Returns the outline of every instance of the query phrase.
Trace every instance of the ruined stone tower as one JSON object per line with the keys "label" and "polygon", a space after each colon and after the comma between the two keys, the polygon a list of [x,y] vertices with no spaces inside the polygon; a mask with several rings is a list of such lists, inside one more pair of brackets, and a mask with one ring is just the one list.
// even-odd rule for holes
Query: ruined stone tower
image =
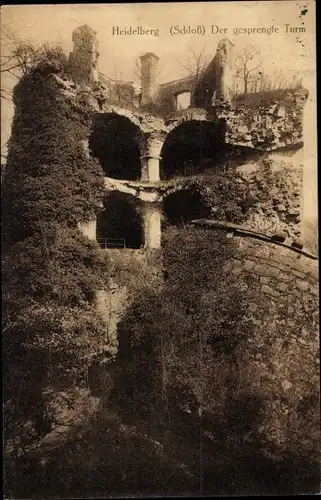
{"label": "ruined stone tower", "polygon": [[141,63],[141,87],[142,85],[141,103],[142,105],[149,104],[153,101],[156,95],[157,91],[157,66],[159,59],[154,53],[148,52],[140,57]]}
{"label": "ruined stone tower", "polygon": [[98,51],[98,41],[96,36],[97,34],[94,30],[87,25],[83,25],[74,30],[72,35],[73,45],[73,50],[70,55],[70,63],[73,75],[80,81],[89,83],[98,82],[98,74],[97,63],[99,54]]}

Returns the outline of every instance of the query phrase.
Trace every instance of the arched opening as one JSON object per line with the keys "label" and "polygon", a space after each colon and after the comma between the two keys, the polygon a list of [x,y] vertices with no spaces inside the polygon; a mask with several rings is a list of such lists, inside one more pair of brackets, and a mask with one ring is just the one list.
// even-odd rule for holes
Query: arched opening
{"label": "arched opening", "polygon": [[163,206],[164,217],[163,218],[163,229],[165,230],[168,225],[183,226],[193,220],[196,219],[209,217],[211,212],[209,207],[200,192],[194,187],[191,187],[187,189],[174,192],[165,198]]}
{"label": "arched opening", "polygon": [[169,179],[182,176],[185,177],[202,173],[209,168],[213,168],[219,161],[225,148],[225,123],[223,119],[216,122],[199,121],[193,120],[181,124],[170,132],[165,141],[161,153],[162,160],[160,166],[161,179]]}
{"label": "arched opening", "polygon": [[138,127],[127,118],[112,112],[107,114],[100,114],[93,120],[92,131],[89,141],[89,147],[93,156],[98,159],[101,164],[106,176],[121,180],[139,180],[141,176],[141,167],[139,141],[141,132]]}
{"label": "arched opening", "polygon": [[144,243],[143,228],[137,206],[137,200],[132,196],[118,192],[114,192],[109,194],[104,203],[104,211],[97,217],[97,228],[96,233],[97,241],[101,248],[132,248],[139,249]]}

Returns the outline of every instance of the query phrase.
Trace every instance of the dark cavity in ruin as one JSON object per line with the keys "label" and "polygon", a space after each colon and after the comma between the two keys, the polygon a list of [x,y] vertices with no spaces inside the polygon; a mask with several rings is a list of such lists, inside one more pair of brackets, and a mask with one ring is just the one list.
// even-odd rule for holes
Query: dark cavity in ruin
{"label": "dark cavity in ruin", "polygon": [[143,233],[140,215],[135,205],[135,199],[128,195],[118,192],[112,192],[107,198],[104,203],[104,208],[97,220],[97,240],[101,248],[130,248],[139,249],[143,244]]}
{"label": "dark cavity in ruin", "polygon": [[161,179],[169,179],[182,176],[185,177],[195,175],[202,173],[209,168],[215,168],[226,148],[224,144],[225,130],[225,126],[222,121],[214,122],[209,122],[191,121],[182,124],[177,127],[167,136],[161,152],[162,161],[160,167]]}
{"label": "dark cavity in ruin", "polygon": [[178,191],[168,196],[164,201],[164,225],[173,225],[182,227],[194,219],[210,217],[210,209],[203,198],[200,192],[196,189],[191,187],[189,189]]}
{"label": "dark cavity in ruin", "polygon": [[139,180],[141,175],[140,160],[140,153],[138,140],[139,130],[128,118],[112,113],[99,115],[93,120],[92,132],[89,142],[89,146],[93,156],[98,159],[101,164],[106,176],[121,180]]}

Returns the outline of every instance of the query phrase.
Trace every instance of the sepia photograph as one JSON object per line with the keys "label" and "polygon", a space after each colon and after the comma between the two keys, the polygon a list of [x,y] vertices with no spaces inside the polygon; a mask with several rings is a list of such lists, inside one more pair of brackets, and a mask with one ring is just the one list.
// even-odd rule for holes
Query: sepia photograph
{"label": "sepia photograph", "polygon": [[262,1],[5,5],[1,7],[1,138],[3,422],[4,499],[26,499],[208,497],[320,494],[320,366],[317,174],[316,1]]}

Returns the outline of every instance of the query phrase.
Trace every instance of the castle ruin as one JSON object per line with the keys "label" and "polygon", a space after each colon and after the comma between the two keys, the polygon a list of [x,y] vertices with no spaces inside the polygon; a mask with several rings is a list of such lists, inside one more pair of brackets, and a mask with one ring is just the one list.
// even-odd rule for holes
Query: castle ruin
{"label": "castle ruin", "polygon": [[[98,158],[104,170],[106,193],[113,196],[116,204],[128,220],[128,232],[112,227],[103,218],[91,221],[83,230],[89,238],[99,240],[103,246],[157,249],[161,247],[161,230],[167,198],[182,190],[182,178],[199,175],[198,164],[212,161],[213,168],[225,155],[277,154],[288,156],[302,151],[304,130],[303,112],[308,92],[302,88],[285,90],[278,95],[259,93],[240,95],[235,94],[233,67],[234,46],[227,38],[220,41],[213,59],[196,82],[194,75],[159,85],[157,79],[159,57],[149,51],[141,56],[141,87],[137,88],[132,82],[117,81],[104,76],[98,69],[98,43],[95,32],[86,24],[73,31],[73,50],[70,56],[72,78],[76,85],[56,76],[60,83],[66,96],[74,99],[80,91],[79,84],[86,86],[92,109],[92,127],[88,134],[88,141],[84,146],[88,154]],[[300,231],[295,232],[297,237],[301,237],[304,217],[300,201],[303,197],[302,164],[296,170],[297,181],[300,185],[300,192],[293,205],[282,208],[282,201],[278,204],[281,212],[291,212],[290,218],[300,220]],[[200,218],[204,211],[199,214],[195,211],[193,219]],[[277,232],[279,227],[271,227],[270,232]]]}

